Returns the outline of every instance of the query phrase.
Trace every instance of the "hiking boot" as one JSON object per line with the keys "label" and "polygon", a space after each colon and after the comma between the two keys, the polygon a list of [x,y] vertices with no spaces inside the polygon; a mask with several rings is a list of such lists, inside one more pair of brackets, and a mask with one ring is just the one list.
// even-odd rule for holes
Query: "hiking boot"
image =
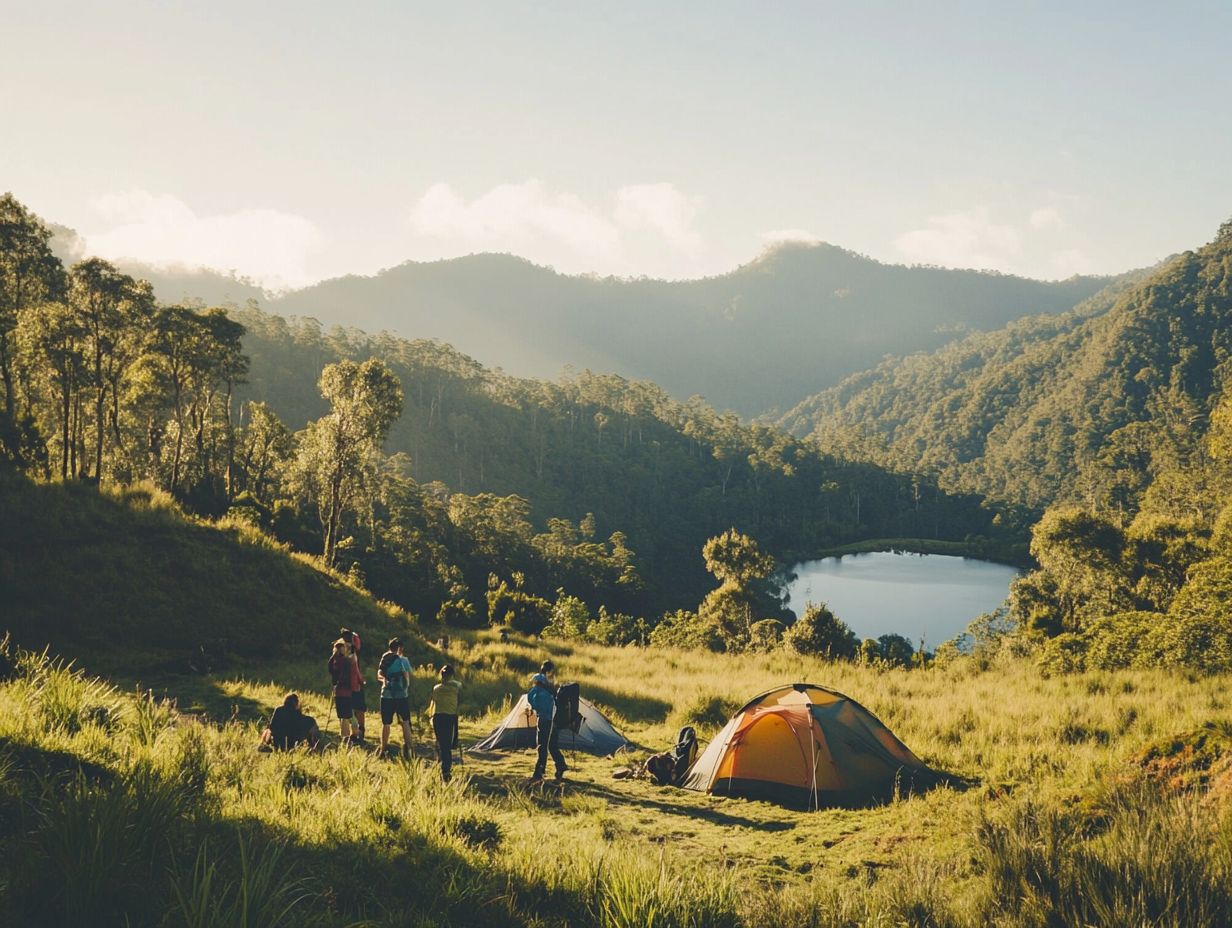
{"label": "hiking boot", "polygon": [[567,768],[556,771],[554,778],[554,782],[559,783],[564,781]]}
{"label": "hiking boot", "polygon": [[527,786],[541,786],[544,782],[543,774],[534,774],[527,782]]}

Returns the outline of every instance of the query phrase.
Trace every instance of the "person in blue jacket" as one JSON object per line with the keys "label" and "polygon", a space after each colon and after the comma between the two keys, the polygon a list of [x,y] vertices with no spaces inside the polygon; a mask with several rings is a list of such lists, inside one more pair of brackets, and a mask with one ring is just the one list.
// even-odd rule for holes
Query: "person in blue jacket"
{"label": "person in blue jacket", "polygon": [[550,660],[544,660],[539,672],[532,677],[530,688],[527,694],[528,701],[537,718],[536,742],[538,754],[533,776],[530,781],[532,785],[543,783],[549,751],[555,766],[555,781],[561,782],[568,767],[559,748],[559,732],[554,724],[555,706],[557,687],[554,681],[554,663]]}

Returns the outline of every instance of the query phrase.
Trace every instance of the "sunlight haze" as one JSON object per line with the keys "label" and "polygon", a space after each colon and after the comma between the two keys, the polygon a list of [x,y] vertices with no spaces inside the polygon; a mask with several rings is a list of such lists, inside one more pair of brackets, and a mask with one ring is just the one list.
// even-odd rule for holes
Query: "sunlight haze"
{"label": "sunlight haze", "polygon": [[99,256],[230,269],[277,289],[419,260],[490,251],[513,253],[564,272],[683,278],[722,273],[756,256],[766,242],[784,238],[827,241],[888,262],[984,268],[1049,279],[1142,267],[1207,237],[1229,211],[1225,168],[1232,160],[1232,133],[1225,119],[1227,44],[1232,13],[1220,4],[1043,4],[1020,8],[972,3],[574,5],[325,3],[101,4],[70,2],[27,7],[8,19],[0,78],[7,92],[0,179],[44,217],[77,229]]}

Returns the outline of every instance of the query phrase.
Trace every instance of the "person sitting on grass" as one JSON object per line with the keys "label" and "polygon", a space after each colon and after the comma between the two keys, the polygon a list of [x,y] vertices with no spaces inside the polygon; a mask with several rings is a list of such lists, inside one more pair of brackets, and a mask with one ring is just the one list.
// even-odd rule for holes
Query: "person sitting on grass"
{"label": "person sitting on grass", "polygon": [[388,650],[382,656],[378,665],[377,677],[381,684],[380,712],[382,724],[380,743],[381,757],[387,756],[391,725],[397,716],[403,735],[402,754],[405,759],[410,756],[411,733],[410,720],[410,684],[412,669],[409,661],[404,655],[404,646],[400,639],[395,637],[388,641]]}
{"label": "person sitting on grass", "polygon": [[551,660],[544,660],[539,673],[534,675],[527,695],[528,701],[537,718],[536,742],[537,746],[537,761],[530,783],[534,785],[543,783],[549,751],[555,765],[555,781],[561,782],[568,767],[559,748],[559,733],[554,723],[555,705],[557,687],[553,681],[555,667]]}
{"label": "person sitting on grass", "polygon": [[457,741],[459,720],[459,701],[461,685],[454,677],[453,667],[447,664],[440,668],[440,682],[434,686],[428,711],[431,719],[441,766],[441,774],[444,781],[449,782],[451,775],[453,747]]}
{"label": "person sitting on grass", "polygon": [[347,650],[347,643],[340,639],[334,643],[333,650],[328,666],[334,689],[335,710],[340,724],[340,735],[343,743],[350,743],[352,738],[351,720],[353,715],[352,704],[353,659]]}
{"label": "person sitting on grass", "polygon": [[316,750],[320,742],[320,732],[315,719],[301,712],[298,694],[290,693],[285,696],[283,704],[274,710],[269,726],[263,733],[262,741],[277,751],[291,750],[305,743],[311,750]]}

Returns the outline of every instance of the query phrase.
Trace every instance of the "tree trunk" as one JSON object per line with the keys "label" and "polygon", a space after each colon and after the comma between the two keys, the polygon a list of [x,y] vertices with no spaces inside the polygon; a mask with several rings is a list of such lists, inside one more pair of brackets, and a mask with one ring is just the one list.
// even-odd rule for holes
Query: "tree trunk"
{"label": "tree trunk", "polygon": [[5,410],[8,420],[13,421],[15,409],[13,378],[8,349],[8,337],[6,332],[0,332],[0,377],[3,381],[5,392]]}

